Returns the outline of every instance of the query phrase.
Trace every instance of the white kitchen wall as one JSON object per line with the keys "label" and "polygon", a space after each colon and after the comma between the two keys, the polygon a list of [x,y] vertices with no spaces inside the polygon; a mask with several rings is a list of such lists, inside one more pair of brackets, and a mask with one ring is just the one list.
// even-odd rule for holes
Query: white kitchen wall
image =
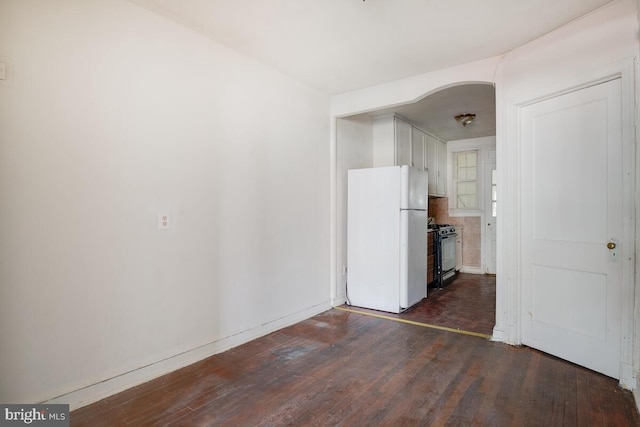
{"label": "white kitchen wall", "polygon": [[[337,120],[337,175],[336,179],[338,196],[337,203],[338,216],[337,229],[337,262],[338,266],[336,279],[337,288],[334,292],[334,304],[339,305],[344,303],[346,296],[345,291],[348,278],[347,251],[347,170],[352,169],[368,168],[373,166],[373,121],[370,115],[363,114]],[[344,274],[344,266],[347,266],[347,275]]]}
{"label": "white kitchen wall", "polygon": [[[0,403],[38,402],[50,399],[78,406],[314,314],[330,307],[329,234],[329,97],[128,1],[72,0],[3,0],[0,4],[0,57],[10,63],[10,82],[0,88]],[[170,213],[170,230],[158,230],[158,213]]]}

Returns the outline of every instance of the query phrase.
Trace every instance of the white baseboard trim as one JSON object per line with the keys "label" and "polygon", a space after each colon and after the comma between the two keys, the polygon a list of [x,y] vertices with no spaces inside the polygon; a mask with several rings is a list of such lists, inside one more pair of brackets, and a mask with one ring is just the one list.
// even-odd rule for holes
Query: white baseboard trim
{"label": "white baseboard trim", "polygon": [[459,271],[463,273],[478,274],[485,274],[481,267],[476,267],[462,266]]}
{"label": "white baseboard trim", "polygon": [[498,342],[506,342],[506,334],[504,330],[496,324],[493,329],[492,338],[491,336],[491,341]]}
{"label": "white baseboard trim", "polygon": [[623,388],[634,391],[637,387],[637,383],[636,378],[634,374],[633,366],[629,363],[623,362],[621,365],[621,371],[619,385]]}
{"label": "white baseboard trim", "polygon": [[41,403],[50,404],[62,403],[70,405],[70,410],[77,409],[112,395],[192,364],[250,341],[301,321],[332,308],[330,301],[322,303],[268,322],[237,334],[229,336],[153,363],[69,392],[43,402]]}
{"label": "white baseboard trim", "polygon": [[332,303],[332,307],[335,307],[346,304],[346,296],[342,295],[340,296],[339,296],[332,298],[331,305]]}

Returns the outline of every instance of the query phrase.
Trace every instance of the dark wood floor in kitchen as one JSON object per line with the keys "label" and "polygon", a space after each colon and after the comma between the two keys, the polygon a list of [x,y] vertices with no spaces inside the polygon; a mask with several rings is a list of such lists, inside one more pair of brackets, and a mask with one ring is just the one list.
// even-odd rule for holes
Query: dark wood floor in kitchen
{"label": "dark wood floor in kitchen", "polygon": [[[640,426],[640,420],[631,393],[618,387],[617,381],[529,348],[508,346],[481,338],[334,309],[147,383],[72,412],[71,426],[281,426],[547,426]],[[439,318],[435,311],[422,306],[405,314],[434,324]],[[432,293],[433,299],[457,299],[448,295],[468,281],[459,280],[458,286]],[[486,325],[466,320],[460,328],[486,330]],[[451,307],[439,315],[454,319],[467,317],[450,313]],[[456,310],[465,310],[461,304]]]}
{"label": "dark wood floor in kitchen", "polygon": [[354,307],[348,307],[355,310],[375,314],[381,314],[385,316],[441,326],[484,334],[491,335],[495,324],[496,280],[495,276],[459,273],[455,279],[441,289],[433,288],[428,288],[428,297],[406,311],[399,314],[382,312]]}

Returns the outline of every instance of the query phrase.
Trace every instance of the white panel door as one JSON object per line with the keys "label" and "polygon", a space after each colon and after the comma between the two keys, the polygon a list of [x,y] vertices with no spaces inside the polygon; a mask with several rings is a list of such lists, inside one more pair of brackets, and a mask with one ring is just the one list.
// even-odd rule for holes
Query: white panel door
{"label": "white panel door", "polygon": [[[622,262],[618,261],[620,244],[633,244],[622,233],[622,152],[621,87],[620,78],[526,106],[521,111],[521,138],[522,264],[522,332],[523,343],[615,378],[620,378]],[[608,248],[609,242],[618,246],[613,249]]]}

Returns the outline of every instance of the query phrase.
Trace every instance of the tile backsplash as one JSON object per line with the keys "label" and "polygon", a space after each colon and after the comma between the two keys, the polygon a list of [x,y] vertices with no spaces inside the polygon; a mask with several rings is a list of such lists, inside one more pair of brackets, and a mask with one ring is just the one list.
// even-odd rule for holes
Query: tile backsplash
{"label": "tile backsplash", "polygon": [[429,217],[434,217],[434,223],[441,224],[450,224],[462,226],[462,243],[463,247],[462,256],[462,262],[463,266],[477,268],[481,267],[481,217],[450,217],[448,213],[448,197],[429,198],[429,210],[428,208]]}

